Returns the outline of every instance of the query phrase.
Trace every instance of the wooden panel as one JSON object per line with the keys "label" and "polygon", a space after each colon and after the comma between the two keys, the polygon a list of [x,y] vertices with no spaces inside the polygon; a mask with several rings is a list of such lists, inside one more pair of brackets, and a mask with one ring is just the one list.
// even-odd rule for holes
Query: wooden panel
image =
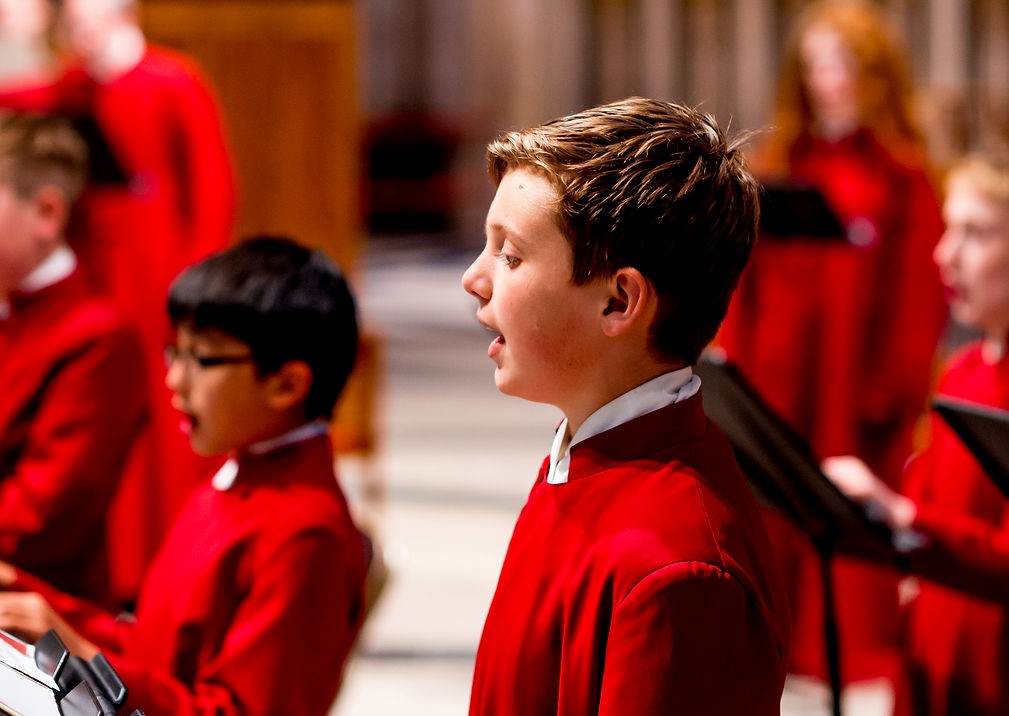
{"label": "wooden panel", "polygon": [[[360,125],[356,86],[355,21],[352,2],[336,0],[147,0],[141,5],[144,31],[152,42],[180,49],[197,61],[218,93],[233,154],[239,187],[238,237],[264,232],[287,234],[328,252],[353,279],[362,236],[360,189]],[[332,431],[337,451],[372,453],[375,446],[374,408],[378,381],[378,340],[365,334],[360,362],[342,397]]]}
{"label": "wooden panel", "polygon": [[234,0],[146,0],[142,5],[144,29],[151,41],[180,49],[193,57],[207,74],[220,99],[236,165],[239,187],[238,236],[264,232],[285,233],[326,250],[352,275],[361,242],[360,150],[355,58],[355,22],[353,6],[350,1]]}

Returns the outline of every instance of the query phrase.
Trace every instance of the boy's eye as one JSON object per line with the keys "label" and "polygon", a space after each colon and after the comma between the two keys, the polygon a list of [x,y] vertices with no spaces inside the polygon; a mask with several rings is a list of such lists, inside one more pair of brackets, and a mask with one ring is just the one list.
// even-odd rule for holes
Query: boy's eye
{"label": "boy's eye", "polygon": [[521,259],[511,255],[502,253],[499,253],[498,256],[505,264],[509,268],[515,268],[521,263]]}
{"label": "boy's eye", "polygon": [[997,231],[993,227],[989,227],[975,224],[966,224],[961,228],[961,233],[964,240],[974,243],[982,243],[991,237],[997,235]]}

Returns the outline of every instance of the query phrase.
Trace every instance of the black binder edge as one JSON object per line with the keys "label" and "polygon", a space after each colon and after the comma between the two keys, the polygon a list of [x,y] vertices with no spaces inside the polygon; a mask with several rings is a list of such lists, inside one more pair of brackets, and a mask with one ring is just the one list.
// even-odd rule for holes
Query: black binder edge
{"label": "black binder edge", "polygon": [[[1009,453],[1009,411],[948,396],[935,396],[931,401],[932,407],[957,435],[974,456],[993,482],[1008,499],[1009,497],[1009,464],[1005,461]],[[1000,447],[1004,452],[1000,453]]]}
{"label": "black binder edge", "polygon": [[766,403],[731,363],[706,354],[694,369],[701,379],[706,413],[725,434],[732,445],[738,461],[759,500],[783,513],[815,542],[829,541],[837,552],[862,559],[892,565],[899,565],[902,557],[893,545],[891,532],[886,525],[871,520],[862,507],[844,495],[823,473],[808,444],[793,427],[772,409]]}
{"label": "black binder edge", "polygon": [[775,239],[812,239],[830,242],[835,241],[844,242],[848,240],[848,231],[819,189],[810,184],[790,181],[762,182],[760,194],[760,229],[762,234]]}

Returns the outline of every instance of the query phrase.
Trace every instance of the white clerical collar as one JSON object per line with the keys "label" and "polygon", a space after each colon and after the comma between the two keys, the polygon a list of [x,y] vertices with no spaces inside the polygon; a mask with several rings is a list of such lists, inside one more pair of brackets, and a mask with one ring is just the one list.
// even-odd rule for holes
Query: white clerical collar
{"label": "white clerical collar", "polygon": [[17,290],[26,293],[33,293],[48,287],[68,277],[75,269],[77,265],[76,256],[70,248],[65,246],[61,246],[56,249],[40,264],[22,280]]}
{"label": "white clerical collar", "polygon": [[[314,421],[305,424],[283,434],[269,439],[252,444],[245,450],[249,455],[262,456],[286,446],[306,441],[327,433],[330,425],[322,421]],[[225,491],[232,487],[237,477],[239,469],[238,461],[234,458],[229,458],[212,478],[212,484],[215,489]]]}
{"label": "white clerical collar", "polygon": [[699,390],[701,382],[699,377],[693,374],[690,366],[658,376],[617,397],[591,414],[572,437],[569,432],[567,419],[563,420],[555,434],[550,456],[550,467],[546,481],[552,484],[567,483],[571,446],[586,439],[641,416],[693,396]]}

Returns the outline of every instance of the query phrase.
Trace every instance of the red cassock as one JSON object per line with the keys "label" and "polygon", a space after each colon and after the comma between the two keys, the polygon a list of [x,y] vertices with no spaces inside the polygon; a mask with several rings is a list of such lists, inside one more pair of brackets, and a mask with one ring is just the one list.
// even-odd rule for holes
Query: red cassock
{"label": "red cassock", "polygon": [[69,236],[83,268],[143,330],[154,405],[152,416],[155,437],[147,466],[128,475],[115,509],[113,554],[117,589],[126,597],[134,595],[143,571],[186,494],[212,467],[195,456],[180,433],[163,381],[162,351],[170,336],[165,308],[168,284],[183,267],[225,246],[230,242],[235,209],[234,179],[220,118],[208,86],[190,61],[165,49],[149,48],[137,67],[111,82],[97,82],[79,68],[68,68],[53,85],[0,92],[0,105],[22,109],[56,111],[93,117],[127,176],[127,184],[92,183],[77,204]]}
{"label": "red cassock", "polygon": [[[908,467],[904,492],[920,506],[914,528],[924,533],[928,546],[910,553],[910,571],[931,579],[919,581],[921,590],[906,608],[905,638],[910,674],[908,693],[916,716],[999,716],[1009,713],[1009,523],[1009,503],[955,434],[940,418],[934,417],[930,445]],[[991,366],[983,362],[977,345],[964,349],[953,360],[938,390],[942,394],[1009,410],[1009,358]]]}
{"label": "red cassock", "polygon": [[722,433],[704,416],[700,395],[637,418],[572,446],[568,483],[547,484],[545,463],[514,529],[477,653],[470,711],[475,716],[599,714],[777,715],[785,672],[788,626],[783,596],[758,510]]}
{"label": "red cassock", "polygon": [[109,598],[106,529],[109,508],[126,464],[143,429],[149,404],[140,337],[107,300],[98,297],[78,272],[37,292],[13,294],[9,318],[0,321],[0,558],[41,575],[61,589],[101,602]]}
{"label": "red cassock", "polygon": [[[933,358],[946,316],[940,283],[930,255],[943,230],[937,197],[923,163],[890,152],[864,130],[835,144],[804,137],[792,151],[792,179],[817,186],[849,231],[850,241],[761,238],[731,306],[719,340],[731,359],[769,403],[809,440],[815,455],[821,458],[836,455],[858,455],[880,475],[900,476],[903,461],[912,449],[912,434],[928,395]],[[834,572],[844,682],[890,674],[896,664],[896,576],[888,570],[836,558]],[[819,559],[806,539],[779,515],[767,512],[768,527],[790,594],[795,629],[790,672],[826,677]]]}
{"label": "red cassock", "polygon": [[326,716],[338,689],[344,664],[362,619],[365,548],[332,469],[332,445],[324,435],[258,457],[241,459],[235,484],[224,492],[210,485],[198,487],[178,517],[142,587],[135,621],[119,620],[84,603],[53,592],[29,576],[20,575],[16,588],[41,591],[68,621],[101,647],[129,690],[127,709],[139,708],[149,716]]}

